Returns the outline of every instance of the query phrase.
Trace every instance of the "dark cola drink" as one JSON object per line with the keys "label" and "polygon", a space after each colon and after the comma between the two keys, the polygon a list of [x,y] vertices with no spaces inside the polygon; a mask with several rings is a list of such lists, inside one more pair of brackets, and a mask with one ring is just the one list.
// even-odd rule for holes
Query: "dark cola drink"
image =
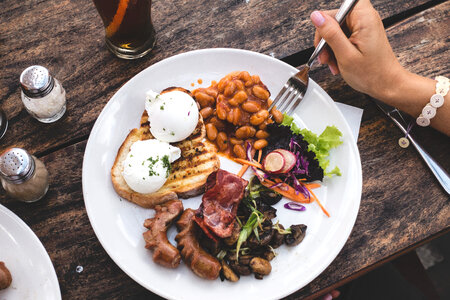
{"label": "dark cola drink", "polygon": [[133,59],[141,57],[151,51],[155,44],[155,32],[151,18],[151,0],[93,0],[94,3],[101,17],[105,27],[106,41],[107,46],[113,53],[119,57],[127,59]]}

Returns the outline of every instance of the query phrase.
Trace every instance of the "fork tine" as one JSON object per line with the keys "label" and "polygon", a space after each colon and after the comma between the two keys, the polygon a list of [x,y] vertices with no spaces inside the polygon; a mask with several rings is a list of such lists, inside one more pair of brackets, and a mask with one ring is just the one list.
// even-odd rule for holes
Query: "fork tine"
{"label": "fork tine", "polygon": [[288,93],[284,99],[285,100],[281,103],[279,108],[277,109],[281,112],[284,113],[289,106],[289,105],[292,101],[297,95],[298,94],[298,90],[291,86]]}
{"label": "fork tine", "polygon": [[299,93],[296,97],[292,102],[293,104],[286,110],[286,114],[289,115],[291,115],[294,111],[298,104],[300,103],[304,96],[304,94],[303,92],[299,92]]}
{"label": "fork tine", "polygon": [[273,107],[275,107],[282,97],[283,95],[289,87],[289,85],[287,81],[286,83],[280,91],[273,102],[272,103],[269,108],[268,111],[271,111]]}

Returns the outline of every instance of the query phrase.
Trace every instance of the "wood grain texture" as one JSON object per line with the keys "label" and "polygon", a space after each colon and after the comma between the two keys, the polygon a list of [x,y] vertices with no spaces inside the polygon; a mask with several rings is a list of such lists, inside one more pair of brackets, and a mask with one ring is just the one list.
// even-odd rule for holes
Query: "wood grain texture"
{"label": "wood grain texture", "polygon": [[[26,148],[33,153],[38,154],[85,139],[89,133],[98,115],[110,97],[129,79],[143,69],[167,57],[190,50],[215,47],[229,47],[246,49],[273,55],[279,59],[312,47],[313,27],[309,20],[309,14],[315,9],[329,9],[338,7],[340,0],[303,1],[293,0],[272,1],[256,0],[248,1],[238,0],[210,1],[206,0],[190,1],[171,0],[167,1],[153,1],[153,20],[157,34],[157,45],[150,55],[137,61],[128,61],[117,59],[105,48],[102,23],[91,0],[67,0],[23,1],[5,0],[0,2],[0,65],[2,69],[0,76],[0,103],[10,119],[10,126],[0,146],[0,150],[13,145]],[[23,69],[32,64],[45,65],[55,77],[61,81],[67,92],[67,111],[65,117],[53,124],[41,124],[26,113],[20,100],[19,76]],[[374,4],[383,17],[389,17],[431,1],[424,0],[406,1],[374,0]]]}
{"label": "wood grain texture", "polygon": [[[449,229],[450,223],[450,206],[448,198],[412,147],[405,149],[398,148],[397,141],[401,135],[398,129],[362,95],[353,91],[338,78],[330,76],[328,70],[320,69],[311,75],[335,100],[363,108],[364,112],[358,144],[363,168],[363,191],[360,211],[353,231],[348,241],[334,262],[316,280],[287,299],[302,299],[335,285],[421,242],[427,238]],[[8,35],[15,34],[11,25],[8,30],[0,26],[0,62],[5,70],[20,72],[27,64],[33,53],[43,61],[49,57],[61,57],[47,60],[56,67],[62,62],[64,66],[55,76],[67,81],[67,86],[79,88],[79,95],[72,89],[68,115],[59,123],[44,126],[32,120],[18,104],[17,76],[2,72],[0,96],[9,113],[13,113],[12,127],[0,148],[15,143],[36,152],[72,141],[76,138],[83,139],[88,133],[96,117],[107,100],[120,85],[135,73],[163,56],[160,52],[139,62],[126,62],[113,59],[103,47],[100,27],[91,27],[94,16],[89,10],[94,8],[89,1],[58,1],[56,17],[66,19],[68,24],[63,24],[52,33],[68,43],[72,43],[64,31],[71,25],[74,36],[84,28],[86,36],[97,37],[95,55],[87,49],[64,48],[61,44],[49,50],[52,55],[44,56],[36,42]],[[42,201],[27,205],[11,200],[0,190],[0,202],[16,213],[32,228],[47,249],[55,267],[64,299],[155,299],[159,298],[136,283],[117,267],[102,248],[91,227],[84,206],[81,183],[81,167],[86,142],[82,141],[41,157],[51,173],[51,189]],[[409,69],[424,75],[449,74],[448,47],[449,22],[447,17],[450,6],[447,2],[408,19],[389,29],[388,34],[401,62]],[[447,157],[450,149],[449,139],[430,128],[421,129],[414,132],[429,152],[450,171],[450,162]],[[0,5],[2,15],[17,21],[18,28],[30,26],[36,21],[19,20],[23,7],[11,1],[2,1]],[[23,1],[25,8],[41,7],[45,18],[55,20],[54,13],[46,12],[50,1]],[[17,62],[12,54],[7,54],[4,47],[9,39],[20,41],[22,49]],[[237,1],[235,5],[225,9],[233,11],[242,9]],[[393,11],[399,1],[393,1],[387,5]],[[74,271],[79,264],[85,269],[81,274]],[[85,65],[94,62],[85,74]],[[83,27],[80,18],[90,22]],[[214,1],[222,5],[231,1]],[[165,3],[155,1],[155,7]],[[30,35],[34,31],[30,28],[26,33]],[[279,1],[284,6],[290,1]],[[23,133],[16,126],[23,126]],[[67,56],[62,49],[69,51]],[[96,69],[104,71],[96,73]]]}

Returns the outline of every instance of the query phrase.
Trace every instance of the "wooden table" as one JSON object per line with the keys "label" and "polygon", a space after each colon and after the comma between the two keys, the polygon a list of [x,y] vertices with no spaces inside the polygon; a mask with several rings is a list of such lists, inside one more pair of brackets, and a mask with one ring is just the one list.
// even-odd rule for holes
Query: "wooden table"
{"label": "wooden table", "polygon": [[[119,60],[107,51],[103,39],[103,27],[92,2],[88,0],[60,0],[24,1],[2,0],[0,4],[0,101],[9,118],[10,126],[5,136],[0,142],[0,151],[11,146],[23,147],[39,157],[46,163],[51,175],[51,189],[42,201],[28,205],[11,200],[1,190],[0,202],[20,216],[33,230],[43,243],[53,261],[64,299],[89,298],[127,299],[157,297],[136,283],[117,267],[102,248],[91,227],[84,206],[81,182],[81,166],[86,142],[95,120],[110,97],[127,81],[141,70],[167,57],[190,50],[214,47],[242,48],[272,55],[294,66],[304,64],[312,51],[313,28],[308,15],[315,9],[338,8],[340,1],[251,0],[199,1],[153,0],[153,16],[158,42],[153,52],[145,58],[135,61]],[[400,132],[365,96],[352,90],[338,77],[333,77],[325,68],[318,68],[310,76],[321,84],[334,100],[359,107],[364,109],[358,144],[363,168],[363,190],[359,215],[350,238],[334,262],[314,281],[288,298],[292,299],[313,298],[345,283],[382,264],[448,231],[450,226],[450,210],[449,199],[413,148],[402,149],[397,144]],[[450,75],[449,46],[450,2],[421,0],[374,0],[373,4],[382,16],[392,45],[402,64],[410,70],[426,76]],[[20,101],[19,76],[22,70],[32,64],[45,65],[67,90],[67,112],[63,119],[53,124],[41,124],[27,114]],[[449,171],[450,139],[430,128],[415,128],[414,134],[427,151]],[[74,271],[79,264],[85,268],[81,274]]]}

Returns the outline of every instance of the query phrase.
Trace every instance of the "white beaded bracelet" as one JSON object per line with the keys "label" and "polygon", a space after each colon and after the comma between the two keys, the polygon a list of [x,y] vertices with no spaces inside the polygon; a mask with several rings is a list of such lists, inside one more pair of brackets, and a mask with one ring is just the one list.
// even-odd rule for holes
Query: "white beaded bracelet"
{"label": "white beaded bracelet", "polygon": [[430,102],[423,108],[422,112],[416,120],[416,123],[424,128],[430,124],[430,120],[436,115],[436,109],[440,107],[444,104],[445,99],[444,98],[449,91],[450,87],[450,80],[443,76],[438,76],[435,78],[436,82],[436,94],[430,97]]}

